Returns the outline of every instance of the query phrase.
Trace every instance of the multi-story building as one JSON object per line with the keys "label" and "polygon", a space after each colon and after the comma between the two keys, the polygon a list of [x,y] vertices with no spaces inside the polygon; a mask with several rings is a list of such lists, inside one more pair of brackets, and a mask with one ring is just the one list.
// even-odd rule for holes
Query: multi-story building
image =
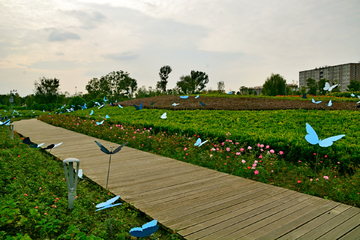
{"label": "multi-story building", "polygon": [[310,70],[300,71],[299,74],[299,87],[301,88],[302,86],[307,87],[306,81],[309,77],[317,81],[324,78],[328,80],[332,86],[336,81],[339,85],[339,90],[342,92],[346,91],[349,84],[350,84],[350,80],[355,80],[360,81],[360,62],[358,63],[350,63],[333,66],[326,66]]}

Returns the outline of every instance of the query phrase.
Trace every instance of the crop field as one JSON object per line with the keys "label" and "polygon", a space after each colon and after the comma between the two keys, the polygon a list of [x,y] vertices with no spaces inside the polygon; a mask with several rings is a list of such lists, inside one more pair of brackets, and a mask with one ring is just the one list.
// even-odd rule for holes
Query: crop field
{"label": "crop field", "polygon": [[[181,99],[177,97],[177,101],[168,101],[166,109],[155,109],[161,106],[160,102],[150,98],[149,108],[137,110],[133,107],[120,108],[116,106],[107,106],[101,109],[94,108],[83,110],[79,110],[69,114],[51,115],[42,115],[41,120],[65,128],[119,143],[129,141],[128,146],[177,159],[239,176],[248,178],[353,205],[360,206],[359,200],[360,164],[360,142],[357,137],[357,124],[358,112],[353,110],[307,110],[303,109],[293,110],[252,111],[214,110],[202,110],[200,103],[196,110],[179,110],[171,104],[192,99]],[[310,124],[321,140],[338,135],[345,134],[345,136],[328,147],[322,147],[310,144],[305,140],[306,130],[306,123]],[[198,138],[207,142],[200,147],[193,146]],[[145,99],[130,100],[138,106],[142,100],[145,107]],[[201,96],[200,101],[216,101],[216,97],[204,99]],[[130,105],[128,101],[119,103],[123,106]],[[160,119],[165,112],[167,113],[167,119]],[[154,102],[154,110],[150,103]],[[229,102],[229,106],[236,104]],[[94,112],[90,117],[90,110]]]}

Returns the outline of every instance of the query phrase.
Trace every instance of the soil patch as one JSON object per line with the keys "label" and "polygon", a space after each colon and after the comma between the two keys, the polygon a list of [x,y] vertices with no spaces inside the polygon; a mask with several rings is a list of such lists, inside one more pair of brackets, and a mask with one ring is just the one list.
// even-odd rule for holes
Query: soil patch
{"label": "soil patch", "polygon": [[[143,108],[165,109],[178,110],[193,110],[197,109],[212,110],[277,110],[298,109],[315,110],[313,109],[328,110],[357,110],[357,106],[355,102],[333,101],[332,106],[328,107],[328,101],[322,102],[318,104],[312,103],[311,99],[307,100],[292,100],[264,98],[254,98],[238,97],[230,98],[201,96],[196,100],[194,96],[190,96],[188,99],[182,99],[178,96],[169,95],[137,99],[120,102],[121,106],[133,106],[134,103],[139,106],[142,101],[143,103]],[[179,103],[179,106],[172,106],[173,103]],[[200,101],[206,105],[202,106],[199,101]],[[150,104],[154,102],[153,106]]]}

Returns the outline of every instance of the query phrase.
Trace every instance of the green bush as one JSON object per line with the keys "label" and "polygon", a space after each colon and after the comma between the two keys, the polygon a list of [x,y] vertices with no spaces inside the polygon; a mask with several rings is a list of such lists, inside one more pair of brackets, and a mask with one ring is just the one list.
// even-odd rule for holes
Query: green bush
{"label": "green bush", "polygon": [[38,111],[39,110],[43,110],[47,111],[48,109],[48,108],[47,104],[40,104],[39,107]]}
{"label": "green bush", "polygon": [[73,97],[70,102],[69,104],[71,108],[73,104],[74,107],[75,105],[74,110],[82,109],[81,106],[82,106],[86,103],[85,99],[81,98],[83,97],[77,96],[75,97]]}
{"label": "green bush", "polygon": [[0,103],[0,109],[7,110],[9,110],[9,107],[5,105],[1,105]]}
{"label": "green bush", "polygon": [[30,109],[35,110],[40,110],[40,105],[38,103],[34,102],[31,106]]}

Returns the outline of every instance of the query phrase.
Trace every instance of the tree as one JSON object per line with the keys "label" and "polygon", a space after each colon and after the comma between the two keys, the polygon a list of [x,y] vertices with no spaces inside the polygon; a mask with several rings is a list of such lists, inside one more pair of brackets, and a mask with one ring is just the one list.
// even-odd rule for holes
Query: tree
{"label": "tree", "polygon": [[161,80],[157,82],[156,88],[162,89],[163,93],[166,93],[166,86],[168,82],[167,80],[169,76],[169,75],[172,71],[171,67],[167,65],[160,68],[159,75]]}
{"label": "tree", "polygon": [[190,74],[191,75],[182,76],[180,77],[180,81],[177,82],[177,88],[186,94],[190,94],[192,93],[199,92],[205,88],[207,83],[209,82],[208,76],[206,73],[199,71],[194,71],[192,70]]}
{"label": "tree", "polygon": [[223,92],[225,88],[225,86],[224,81],[221,81],[217,82],[217,88],[219,93]]}
{"label": "tree", "polygon": [[90,80],[86,86],[87,87],[85,87],[91,97],[91,99],[94,99],[98,97],[99,95],[100,97],[100,91],[101,93],[100,87],[100,83],[98,78],[94,78]]}
{"label": "tree", "polygon": [[309,77],[306,81],[308,88],[308,94],[316,95],[317,88],[316,83],[316,81],[314,79],[310,78]]}
{"label": "tree", "polygon": [[357,81],[355,78],[354,80],[350,80],[350,83],[347,87],[347,91],[360,91],[360,81]]}
{"label": "tree", "polygon": [[283,77],[278,74],[274,74],[272,73],[270,77],[269,76],[263,85],[262,93],[265,95],[272,96],[280,95],[284,95],[284,93],[286,85],[286,81]]}
{"label": "tree", "polygon": [[35,87],[34,92],[35,92],[35,96],[37,103],[41,104],[42,103],[56,103],[58,95],[59,95],[59,88],[60,84],[59,83],[59,79],[55,78],[51,79],[48,79],[44,77],[38,79],[40,80],[34,82]]}
{"label": "tree", "polygon": [[130,79],[128,79],[130,74],[128,72],[124,72],[121,70],[119,71],[113,71],[106,75],[111,85],[112,93],[113,94],[117,97],[119,97],[121,92],[122,91],[126,91],[130,90],[125,88],[130,85]]}

